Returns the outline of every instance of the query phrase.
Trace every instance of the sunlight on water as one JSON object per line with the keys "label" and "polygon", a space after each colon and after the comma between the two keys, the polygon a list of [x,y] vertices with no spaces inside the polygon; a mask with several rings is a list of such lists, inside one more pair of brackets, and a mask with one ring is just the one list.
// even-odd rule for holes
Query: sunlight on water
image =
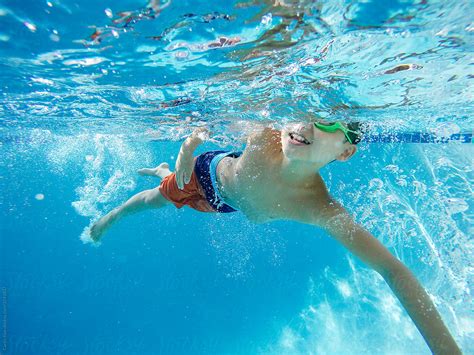
{"label": "sunlight on water", "polygon": [[[108,118],[98,125],[96,120],[87,120],[88,128],[109,132],[128,123],[129,132],[138,131],[149,125],[151,118],[155,125],[175,127],[173,123],[191,116],[190,126],[202,119],[213,122],[225,111],[250,120],[258,119],[256,112],[267,109],[273,120],[288,116],[295,118],[307,112],[351,119],[370,120],[373,124],[387,126],[387,121],[394,121],[394,127],[422,129],[434,123],[455,120],[463,129],[470,128],[468,117],[472,109],[470,58],[469,44],[472,40],[472,25],[465,15],[469,10],[469,2],[460,1],[438,2],[393,2],[385,8],[372,9],[370,3],[302,3],[296,7],[287,5],[257,7],[238,2],[226,8],[228,12],[190,13],[177,4],[118,11],[104,8],[105,14],[97,15],[95,26],[77,28],[73,35],[64,28],[51,29],[40,21],[36,21],[38,30],[28,35],[27,40],[37,39],[42,46],[27,53],[11,32],[7,47],[11,54],[4,57],[4,75],[11,80],[6,83],[1,105],[9,110],[10,119],[28,115],[27,125],[39,126],[39,117],[67,121],[83,117]],[[11,24],[10,32],[24,22],[24,17],[9,8],[3,8],[5,21]],[[54,18],[65,13],[67,6],[57,3],[49,10]],[[410,114],[410,120],[398,120],[397,109]],[[55,42],[45,36],[56,32],[62,41]],[[138,101],[130,99],[137,90],[144,92]],[[448,10],[449,14],[430,21],[433,15]],[[80,16],[84,9],[79,8],[76,15]],[[166,21],[160,17],[168,11]],[[49,107],[39,110],[42,104]]]}

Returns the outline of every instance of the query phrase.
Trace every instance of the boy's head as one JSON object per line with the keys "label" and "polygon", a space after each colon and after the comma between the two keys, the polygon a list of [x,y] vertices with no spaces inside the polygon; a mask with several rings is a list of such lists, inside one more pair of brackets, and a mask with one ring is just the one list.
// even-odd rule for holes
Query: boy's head
{"label": "boy's head", "polygon": [[360,124],[357,122],[350,123],[334,122],[319,120],[318,121],[290,124],[283,128],[281,138],[283,151],[286,157],[291,160],[302,160],[322,167],[333,160],[346,161],[352,157],[357,150],[356,144],[359,143],[362,135]]}

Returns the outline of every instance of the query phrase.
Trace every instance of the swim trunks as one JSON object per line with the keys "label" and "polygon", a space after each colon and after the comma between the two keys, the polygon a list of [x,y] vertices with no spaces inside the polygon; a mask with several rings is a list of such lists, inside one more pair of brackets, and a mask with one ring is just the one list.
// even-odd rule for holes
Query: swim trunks
{"label": "swim trunks", "polygon": [[181,208],[185,205],[202,212],[213,212],[226,213],[238,211],[225,202],[218,190],[217,184],[216,173],[217,164],[226,156],[239,157],[243,152],[209,151],[194,158],[195,166],[189,183],[184,186],[182,191],[177,186],[175,173],[170,174],[164,178],[159,186],[159,190],[162,196],[174,204],[177,208]]}
{"label": "swim trunks", "polygon": [[[216,212],[209,204],[206,199],[204,192],[197,179],[195,172],[193,171],[189,183],[184,186],[183,190],[180,190],[177,185],[175,172],[162,179],[161,183],[158,188],[162,196],[174,204],[177,208],[181,208],[186,205],[187,205],[196,210],[203,212]],[[197,161],[195,157],[193,161]]]}
{"label": "swim trunks", "polygon": [[199,182],[205,193],[206,199],[209,203],[217,212],[224,213],[234,212],[238,210],[224,201],[224,199],[218,191],[216,172],[218,163],[226,156],[239,157],[243,152],[210,151],[198,156],[196,162],[194,170],[197,176]]}

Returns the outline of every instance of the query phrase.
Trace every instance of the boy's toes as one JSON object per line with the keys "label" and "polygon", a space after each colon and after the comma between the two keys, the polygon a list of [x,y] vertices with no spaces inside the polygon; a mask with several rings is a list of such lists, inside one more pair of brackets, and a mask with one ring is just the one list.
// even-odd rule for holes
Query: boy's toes
{"label": "boy's toes", "polygon": [[154,169],[145,168],[137,170],[138,174],[146,176],[155,175]]}
{"label": "boy's toes", "polygon": [[144,176],[152,176],[159,177],[161,178],[169,173],[169,164],[165,162],[163,162],[155,168],[146,168],[140,169],[136,172],[141,175]]}
{"label": "boy's toes", "polygon": [[90,236],[92,240],[96,242],[100,240],[101,232],[97,225],[98,224],[94,224],[90,229]]}

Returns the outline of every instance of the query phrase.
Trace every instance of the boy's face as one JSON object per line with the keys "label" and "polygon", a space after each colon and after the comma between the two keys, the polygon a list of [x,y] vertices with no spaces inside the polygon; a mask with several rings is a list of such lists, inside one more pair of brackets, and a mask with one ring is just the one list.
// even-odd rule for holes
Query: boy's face
{"label": "boy's face", "polygon": [[307,161],[309,163],[314,163],[320,165],[324,165],[334,160],[346,161],[356,152],[356,146],[349,143],[345,137],[344,133],[339,130],[333,133],[324,132],[316,127],[312,122],[302,122],[300,123],[294,123],[286,125],[282,130],[281,135],[281,140],[283,152],[288,159],[293,160]]}

